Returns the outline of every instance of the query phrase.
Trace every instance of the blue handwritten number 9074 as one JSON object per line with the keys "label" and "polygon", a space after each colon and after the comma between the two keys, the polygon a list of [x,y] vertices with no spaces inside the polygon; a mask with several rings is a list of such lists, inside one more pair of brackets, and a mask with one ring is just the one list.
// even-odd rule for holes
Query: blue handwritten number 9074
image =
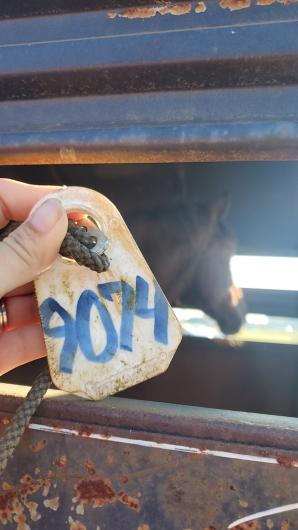
{"label": "blue handwritten number 9074", "polygon": [[[76,310],[76,317],[74,318],[52,297],[47,298],[40,306],[40,310],[45,334],[53,338],[63,338],[64,341],[60,356],[60,371],[67,373],[72,373],[75,355],[79,346],[83,354],[89,361],[97,363],[106,363],[112,359],[118,348],[129,351],[133,351],[133,332],[135,316],[145,319],[154,319],[154,341],[164,344],[168,344],[168,304],[158,284],[154,281],[154,307],[148,307],[149,285],[142,277],[137,276],[135,289],[125,281],[101,283],[97,286],[98,294],[90,289],[82,292],[78,300]],[[101,352],[94,351],[90,329],[90,321],[91,311],[94,306],[100,317],[106,337],[106,344]],[[113,294],[121,294],[122,302],[121,323],[119,333],[119,337],[110,314],[102,299],[113,302]],[[63,324],[52,328],[50,322],[55,313],[61,317]]]}

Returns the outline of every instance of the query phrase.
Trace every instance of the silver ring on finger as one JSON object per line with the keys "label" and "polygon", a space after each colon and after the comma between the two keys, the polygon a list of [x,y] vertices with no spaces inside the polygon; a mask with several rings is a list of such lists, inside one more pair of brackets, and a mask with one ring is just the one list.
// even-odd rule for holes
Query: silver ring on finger
{"label": "silver ring on finger", "polygon": [[0,301],[0,334],[5,331],[6,328],[8,323],[7,312],[5,303],[3,298],[1,298]]}

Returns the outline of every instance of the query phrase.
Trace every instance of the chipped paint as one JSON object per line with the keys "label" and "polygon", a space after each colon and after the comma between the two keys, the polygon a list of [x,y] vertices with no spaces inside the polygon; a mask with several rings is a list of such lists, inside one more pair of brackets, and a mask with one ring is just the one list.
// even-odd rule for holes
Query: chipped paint
{"label": "chipped paint", "polygon": [[272,530],[274,528],[274,524],[272,520],[273,519],[267,519],[266,524],[267,528],[270,530]]}
{"label": "chipped paint", "polygon": [[40,519],[41,519],[41,514],[37,512],[38,507],[38,503],[37,503],[33,501],[24,501],[24,505],[27,507],[32,521],[36,522],[37,521]]}
{"label": "chipped paint", "polygon": [[116,12],[118,11],[108,11],[107,16],[112,19],[117,18],[115,17],[130,19],[130,20],[137,19],[145,19],[154,17],[158,14],[163,16],[164,15],[172,15],[176,16],[188,14],[192,12],[192,6],[191,2],[184,2],[186,3],[177,4],[167,3],[163,5],[159,6],[129,8],[124,11]]}
{"label": "chipped paint", "polygon": [[269,6],[275,3],[278,0],[257,0],[256,3],[256,5],[261,6]]}
{"label": "chipped paint", "polygon": [[51,499],[47,499],[43,501],[43,503],[45,507],[50,509],[54,511],[57,511],[59,507],[59,496],[57,496]]}
{"label": "chipped paint", "polygon": [[130,8],[123,12],[117,13],[117,16],[121,18],[133,19],[146,18],[151,18],[155,16],[159,11],[159,7],[141,7],[137,8]]}
{"label": "chipped paint", "polygon": [[248,502],[244,500],[239,499],[241,500],[239,500],[239,505],[243,508],[247,508],[248,506]]}
{"label": "chipped paint", "polygon": [[279,530],[289,530],[290,526],[290,525],[288,520],[284,520],[283,522],[282,520],[281,529]]}
{"label": "chipped paint", "polygon": [[219,6],[224,9],[229,9],[230,11],[234,11],[243,9],[251,7],[251,0],[220,0]]}
{"label": "chipped paint", "polygon": [[117,13],[116,11],[108,11],[107,14],[108,18],[112,19],[116,18],[118,14]]}
{"label": "chipped paint", "polygon": [[166,5],[162,6],[159,10],[160,15],[165,15],[169,14],[177,16],[181,15],[188,14],[192,11],[192,4],[189,2],[185,2],[187,3],[183,3],[174,5]]}
{"label": "chipped paint", "polygon": [[[178,4],[174,4],[169,2],[163,5],[155,6],[136,7],[118,11],[114,10],[107,11],[107,17],[111,19],[124,18],[132,20],[137,19],[147,19],[155,17],[157,15],[183,15],[191,13],[194,7],[194,12],[198,14],[207,12],[207,5],[205,1],[198,1],[195,7],[194,3],[188,2]],[[235,11],[250,8],[252,4],[251,0],[220,0],[218,6],[223,9],[228,9],[231,11]],[[298,2],[298,0],[256,0],[256,6],[269,6],[275,3],[279,3],[285,5],[289,5]]]}
{"label": "chipped paint", "polygon": [[73,520],[73,519],[70,515],[68,519],[69,526],[69,530],[87,530],[86,526],[81,522],[77,520]]}
{"label": "chipped paint", "polygon": [[285,5],[289,5],[297,2],[298,0],[256,0],[256,5],[261,6],[269,6],[275,3],[277,3]]}
{"label": "chipped paint", "polygon": [[16,486],[4,482],[2,486],[3,490],[0,493],[0,521],[3,525],[14,522],[17,523],[16,530],[31,530],[27,523],[27,510],[31,519],[34,523],[42,517],[38,511],[38,504],[27,497],[42,490],[43,494],[49,491],[50,487],[50,481],[49,477],[34,479],[29,474],[25,474],[19,481],[20,485]]}
{"label": "chipped paint", "polygon": [[195,8],[195,12],[198,13],[202,13],[206,12],[207,8],[207,7],[204,1],[199,1],[196,6]]}

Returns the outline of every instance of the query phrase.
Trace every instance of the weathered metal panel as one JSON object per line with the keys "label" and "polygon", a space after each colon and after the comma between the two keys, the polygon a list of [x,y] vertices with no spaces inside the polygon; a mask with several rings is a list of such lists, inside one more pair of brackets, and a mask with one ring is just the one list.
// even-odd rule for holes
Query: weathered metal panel
{"label": "weathered metal panel", "polygon": [[[0,496],[0,519],[8,530],[60,528],[75,530],[95,529],[154,530],[221,530],[238,517],[266,508],[293,502],[297,499],[298,447],[298,421],[293,419],[224,412],[212,410],[111,398],[100,403],[92,403],[54,391],[50,391],[5,473]],[[288,529],[298,527],[298,512],[291,512],[287,515],[276,516],[239,527],[243,530]],[[24,391],[16,387],[1,385],[2,424],[19,401]]]}
{"label": "weathered metal panel", "polygon": [[104,2],[75,2],[73,7],[68,3],[40,6],[30,0],[22,8],[14,2],[0,11],[0,103],[1,131],[0,164],[131,162],[230,160],[297,159],[298,120],[295,102],[297,98],[298,5],[294,3],[251,2],[246,0],[218,2],[182,2],[174,3],[132,2],[108,4]]}

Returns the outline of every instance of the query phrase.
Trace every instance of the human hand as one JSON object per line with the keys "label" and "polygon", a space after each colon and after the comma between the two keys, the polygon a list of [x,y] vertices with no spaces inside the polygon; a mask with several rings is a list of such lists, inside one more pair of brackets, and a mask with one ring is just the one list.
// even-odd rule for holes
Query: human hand
{"label": "human hand", "polygon": [[48,199],[30,215],[31,210],[40,199],[57,189],[57,187],[29,185],[8,179],[0,179],[0,230],[11,220],[24,221],[19,227],[0,243],[0,300],[4,299],[8,322],[4,332],[0,332],[0,375],[18,366],[46,355],[45,345],[34,290],[33,280],[53,263],[59,251],[60,245],[66,234],[68,223],[66,213],[58,199]]}

